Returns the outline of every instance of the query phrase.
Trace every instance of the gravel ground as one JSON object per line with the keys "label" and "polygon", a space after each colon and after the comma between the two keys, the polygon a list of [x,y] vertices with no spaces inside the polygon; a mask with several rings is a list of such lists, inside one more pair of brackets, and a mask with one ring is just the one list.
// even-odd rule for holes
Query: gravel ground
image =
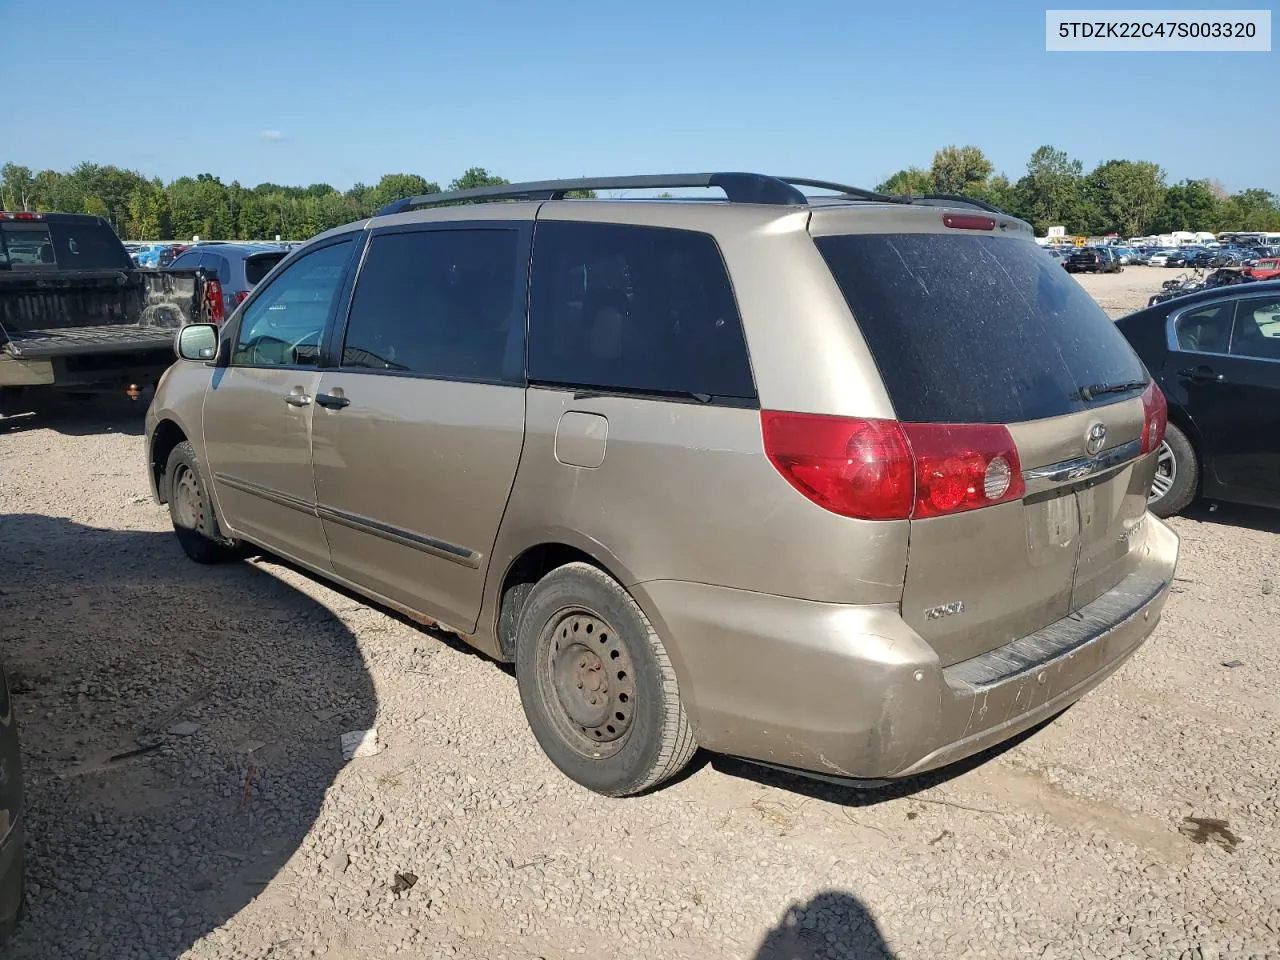
{"label": "gravel ground", "polygon": [[[0,423],[0,649],[14,682],[28,772],[30,915],[8,953],[15,958],[283,958],[287,957],[616,958],[1093,957],[1280,958],[1280,514],[1226,507],[1173,521],[1184,543],[1178,582],[1159,631],[1128,665],[1053,724],[984,760],[882,793],[858,793],[704,757],[688,777],[645,799],[610,801],[578,789],[549,766],[525,725],[511,672],[457,645],[269,559],[203,569],[186,561],[146,490],[138,407],[103,405],[94,412],[59,408]],[[1113,313],[1142,304],[1160,270],[1081,279]],[[339,735],[377,726],[381,752],[344,763]]]}

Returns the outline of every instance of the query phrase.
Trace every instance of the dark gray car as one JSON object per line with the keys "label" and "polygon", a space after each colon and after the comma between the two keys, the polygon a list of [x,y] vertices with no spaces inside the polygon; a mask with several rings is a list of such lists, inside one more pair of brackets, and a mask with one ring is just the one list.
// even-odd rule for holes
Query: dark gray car
{"label": "dark gray car", "polygon": [[172,264],[173,268],[201,267],[214,276],[219,283],[223,309],[222,316],[229,316],[255,286],[289,253],[283,246],[233,243],[203,243],[192,247],[176,258]]}

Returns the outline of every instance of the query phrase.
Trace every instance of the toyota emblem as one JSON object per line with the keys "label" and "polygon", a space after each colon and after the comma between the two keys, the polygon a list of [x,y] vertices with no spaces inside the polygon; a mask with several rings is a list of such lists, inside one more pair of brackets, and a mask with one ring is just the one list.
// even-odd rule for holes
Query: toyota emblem
{"label": "toyota emblem", "polygon": [[1086,435],[1086,450],[1089,455],[1097,455],[1102,449],[1106,439],[1107,428],[1102,422],[1097,422],[1090,427]]}

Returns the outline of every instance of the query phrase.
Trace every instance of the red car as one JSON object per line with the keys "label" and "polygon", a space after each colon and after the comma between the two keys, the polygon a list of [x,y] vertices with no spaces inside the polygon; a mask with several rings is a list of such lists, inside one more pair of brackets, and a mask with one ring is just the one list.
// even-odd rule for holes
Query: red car
{"label": "red car", "polygon": [[1244,268],[1243,272],[1254,280],[1264,280],[1280,278],[1280,258],[1269,258],[1256,261],[1252,266]]}

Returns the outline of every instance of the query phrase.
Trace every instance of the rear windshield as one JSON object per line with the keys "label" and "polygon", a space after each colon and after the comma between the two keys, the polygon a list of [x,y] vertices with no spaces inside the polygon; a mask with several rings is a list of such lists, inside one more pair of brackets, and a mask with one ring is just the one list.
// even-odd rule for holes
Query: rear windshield
{"label": "rear windshield", "polygon": [[1013,238],[919,233],[817,237],[815,242],[838,283],[871,350],[899,419],[910,422],[1012,423],[1061,415],[1133,394],[1107,394],[1086,404],[1079,388],[1146,380],[1146,371],[1116,327],[1079,284],[1032,242]]}
{"label": "rear windshield", "polygon": [[108,225],[93,221],[53,221],[46,222],[6,223],[0,229],[4,258],[11,269],[116,270],[132,269],[133,264],[122,243]]}
{"label": "rear windshield", "polygon": [[286,252],[282,251],[278,253],[264,254],[256,254],[246,259],[244,264],[246,281],[252,287],[258,283],[286,256]]}

